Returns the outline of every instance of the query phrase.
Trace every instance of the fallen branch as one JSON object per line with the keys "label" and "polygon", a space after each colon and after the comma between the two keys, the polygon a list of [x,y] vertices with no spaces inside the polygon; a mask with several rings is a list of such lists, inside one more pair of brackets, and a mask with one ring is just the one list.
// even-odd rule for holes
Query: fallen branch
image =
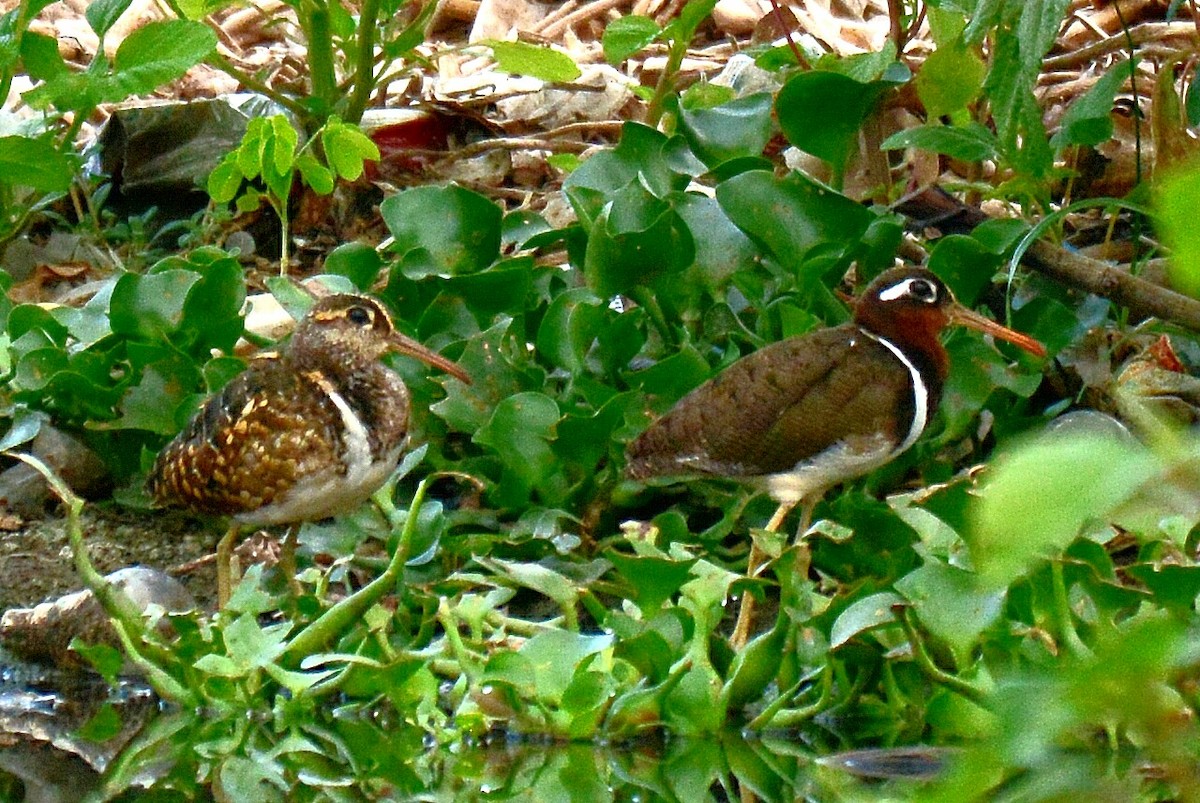
{"label": "fallen branch", "polygon": [[1023,264],[1071,287],[1099,295],[1127,308],[1136,317],[1154,317],[1200,332],[1200,301],[1139,278],[1116,266],[1070,252],[1043,239],[1031,245],[1022,261]]}

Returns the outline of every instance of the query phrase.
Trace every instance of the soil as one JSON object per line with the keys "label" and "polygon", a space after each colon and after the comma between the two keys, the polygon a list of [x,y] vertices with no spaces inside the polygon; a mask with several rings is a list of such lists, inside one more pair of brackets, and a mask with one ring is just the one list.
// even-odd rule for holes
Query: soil
{"label": "soil", "polygon": [[[82,525],[91,560],[103,575],[127,566],[142,565],[163,570],[180,580],[202,606],[211,606],[215,593],[215,563],[211,560],[196,561],[212,555],[223,531],[220,522],[202,520],[178,511],[136,511],[110,504],[89,504],[83,510]],[[82,584],[75,570],[67,535],[65,516],[60,513],[27,522],[19,529],[0,534],[0,563],[4,568],[4,582],[0,584],[0,611],[15,607],[27,607],[81,588]]]}

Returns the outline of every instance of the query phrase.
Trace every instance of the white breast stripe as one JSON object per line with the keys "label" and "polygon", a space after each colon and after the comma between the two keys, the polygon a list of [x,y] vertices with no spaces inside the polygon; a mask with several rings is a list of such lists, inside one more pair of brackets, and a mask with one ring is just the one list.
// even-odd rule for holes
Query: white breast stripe
{"label": "white breast stripe", "polygon": [[337,390],[323,382],[323,389],[338,410],[342,418],[343,428],[342,432],[344,449],[343,456],[347,467],[346,480],[348,485],[357,485],[362,475],[370,470],[372,461],[368,434],[361,420]]}
{"label": "white breast stripe", "polygon": [[929,393],[918,369],[899,348],[885,338],[879,337],[864,329],[863,334],[881,344],[894,354],[909,371],[913,382],[914,400],[914,412],[911,427],[908,434],[893,453],[898,455],[906,450],[916,441],[927,425],[929,414]]}

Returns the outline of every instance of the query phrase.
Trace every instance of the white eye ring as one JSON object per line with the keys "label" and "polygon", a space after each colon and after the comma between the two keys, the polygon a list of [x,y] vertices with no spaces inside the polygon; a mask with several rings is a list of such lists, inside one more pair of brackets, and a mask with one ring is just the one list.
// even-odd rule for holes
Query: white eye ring
{"label": "white eye ring", "polygon": [[908,278],[884,290],[879,296],[881,301],[893,301],[903,298],[911,298],[924,303],[935,303],[937,299],[937,290],[931,282],[923,278]]}

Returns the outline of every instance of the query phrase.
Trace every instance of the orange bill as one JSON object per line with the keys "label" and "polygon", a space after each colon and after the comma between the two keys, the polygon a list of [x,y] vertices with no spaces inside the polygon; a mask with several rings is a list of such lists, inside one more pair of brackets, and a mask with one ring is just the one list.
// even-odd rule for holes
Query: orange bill
{"label": "orange bill", "polygon": [[419,342],[396,331],[391,338],[394,351],[414,357],[459,379],[467,384],[471,384],[471,379],[462,368],[452,361],[433,351]]}
{"label": "orange bill", "polygon": [[959,304],[954,303],[946,310],[948,319],[950,323],[968,327],[984,333],[990,334],[1013,344],[1038,357],[1046,357],[1046,349],[1039,341],[1025,334],[1009,328]]}

